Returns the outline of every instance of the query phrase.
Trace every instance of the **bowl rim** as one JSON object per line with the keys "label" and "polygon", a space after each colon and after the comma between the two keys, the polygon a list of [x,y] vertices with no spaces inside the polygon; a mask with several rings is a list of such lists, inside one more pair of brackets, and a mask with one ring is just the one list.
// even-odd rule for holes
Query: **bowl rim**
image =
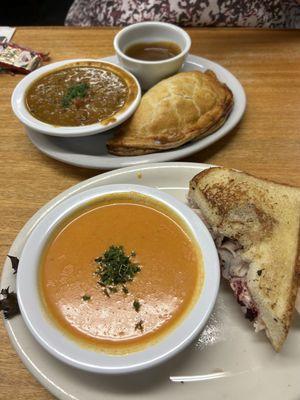
{"label": "bowl rim", "polygon": [[[146,22],[141,22],[130,25],[124,28],[115,35],[113,43],[116,52],[118,56],[132,63],[146,65],[159,65],[172,63],[186,56],[190,50],[191,44],[191,39],[188,33],[182,28],[172,24],[164,22],[154,21],[144,21]],[[119,41],[123,34],[131,30],[136,30],[146,25],[164,26],[171,30],[179,32],[184,38],[186,43],[184,47],[179,54],[169,59],[156,61],[149,61],[136,59],[128,56],[122,51],[119,45]]]}
{"label": "bowl rim", "polygon": [[[26,76],[18,83],[13,92],[11,98],[11,105],[14,113],[19,120],[26,126],[47,135],[65,137],[76,137],[87,136],[99,133],[104,132],[117,126],[129,118],[136,111],[141,99],[141,88],[139,82],[133,74],[121,66],[101,59],[89,58],[78,58],[74,59],[68,59],[48,64],[32,72]],[[42,76],[68,65],[69,64],[77,64],[92,63],[106,64],[113,67],[128,76],[135,83],[137,90],[136,96],[122,113],[122,109],[114,116],[115,120],[114,122],[104,124],[97,122],[89,125],[79,126],[55,126],[44,122],[34,117],[29,111],[26,106],[25,101],[26,92],[31,84]]]}
{"label": "bowl rim", "polygon": [[[168,359],[187,346],[203,328],[214,306],[219,289],[220,275],[218,254],[213,240],[207,228],[198,216],[186,205],[169,195],[156,189],[144,186],[124,184],[113,184],[87,190],[77,194],[63,201],[49,212],[37,225],[29,235],[21,255],[17,277],[17,297],[23,319],[36,340],[52,355],[62,361],[74,367],[91,372],[106,374],[119,374],[133,372],[154,366]],[[55,228],[69,215],[86,203],[105,195],[123,192],[134,192],[148,196],[164,204],[179,215],[188,226],[194,236],[202,254],[204,273],[204,283],[196,302],[178,325],[156,343],[139,351],[119,356],[96,351],[80,345],[62,333],[46,314],[42,304],[38,287],[38,272],[40,257],[44,247]]]}

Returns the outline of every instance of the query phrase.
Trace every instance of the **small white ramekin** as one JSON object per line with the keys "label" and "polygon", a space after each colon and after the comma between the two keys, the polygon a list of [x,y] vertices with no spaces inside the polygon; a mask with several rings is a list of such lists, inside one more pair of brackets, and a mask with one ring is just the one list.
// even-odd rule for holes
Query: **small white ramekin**
{"label": "small white ramekin", "polygon": [[[34,131],[53,136],[70,137],[75,137],[88,136],[107,131],[108,130],[119,125],[129,118],[135,111],[139,104],[141,97],[141,91],[139,83],[135,77],[132,74],[121,67],[108,62],[95,59],[71,59],[50,64],[40,68],[32,72],[20,81],[14,90],[11,101],[13,111],[19,120],[28,128]],[[40,77],[63,67],[80,65],[84,65],[84,63],[91,63],[94,65],[98,63],[102,65],[104,64],[111,65],[122,73],[128,76],[130,81],[132,81],[136,86],[136,95],[131,102],[128,107],[123,110],[122,109],[111,118],[111,121],[102,123],[98,122],[93,124],[82,126],[74,126],[70,127],[60,126],[55,126],[41,121],[34,117],[29,111],[26,106],[26,92],[32,83]]]}
{"label": "small white ramekin", "polygon": [[[157,83],[161,80],[178,72],[190,50],[191,42],[190,36],[182,29],[178,26],[167,23],[157,22],[141,22],[127,27],[118,32],[114,39],[114,47],[120,63],[123,67],[133,73],[138,79],[143,90],[148,89]],[[137,43],[152,42],[162,42],[160,41],[174,42],[182,49],[181,53],[170,59],[158,61],[145,61],[132,58],[125,54],[127,48],[132,45]]]}
{"label": "small white ramekin", "polygon": [[[213,309],[218,292],[220,276],[218,255],[212,237],[201,219],[187,206],[171,196],[156,189],[144,186],[124,184],[116,184],[90,189],[66,199],[54,208],[38,223],[29,236],[23,249],[19,264],[17,278],[17,296],[22,316],[27,326],[37,341],[56,358],[72,366],[87,371],[106,374],[117,374],[133,372],[157,365],[173,356],[188,345],[199,333],[204,327],[209,316]],[[151,198],[163,204],[178,215],[184,222],[194,237],[202,255],[204,274],[204,281],[203,286],[193,307],[177,326],[156,343],[140,351],[123,355],[111,355],[84,347],[62,333],[46,314],[40,296],[38,278],[41,257],[44,249],[55,228],[67,217],[86,204],[102,196],[115,193],[133,193],[138,193]]]}

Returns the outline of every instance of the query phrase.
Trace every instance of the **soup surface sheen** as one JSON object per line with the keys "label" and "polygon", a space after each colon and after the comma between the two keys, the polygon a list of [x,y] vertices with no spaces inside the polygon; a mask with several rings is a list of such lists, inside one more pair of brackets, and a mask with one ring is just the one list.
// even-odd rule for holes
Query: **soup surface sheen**
{"label": "soup surface sheen", "polygon": [[43,76],[32,84],[29,88],[26,95],[27,108],[34,117],[46,123],[56,126],[76,126],[87,125],[102,121],[113,116],[124,106],[128,98],[129,91],[126,83],[124,79],[116,73],[111,70],[103,68],[91,66],[77,66],[57,70]]}
{"label": "soup surface sheen", "polygon": [[[40,287],[42,299],[47,313],[62,330],[84,345],[94,346],[97,350],[120,354],[138,350],[156,341],[178,323],[185,314],[191,309],[201,289],[204,277],[201,256],[191,235],[178,217],[162,205],[139,195],[130,199],[128,196],[106,197],[71,216],[54,234],[47,246],[41,261],[40,276]],[[124,293],[121,287],[109,296],[105,295],[103,288],[98,284],[99,278],[95,273],[97,267],[95,259],[103,254],[111,245],[122,245],[127,255],[134,251],[133,261],[139,264],[141,269],[135,276],[132,282],[126,284],[129,293]],[[132,304],[137,300],[140,306],[138,311]]]}
{"label": "soup surface sheen", "polygon": [[137,43],[130,46],[126,49],[125,54],[130,57],[136,59],[147,61],[159,61],[169,59],[174,57],[179,54],[180,54],[181,50],[179,46],[173,42],[169,42],[164,41],[160,42],[151,42]]}

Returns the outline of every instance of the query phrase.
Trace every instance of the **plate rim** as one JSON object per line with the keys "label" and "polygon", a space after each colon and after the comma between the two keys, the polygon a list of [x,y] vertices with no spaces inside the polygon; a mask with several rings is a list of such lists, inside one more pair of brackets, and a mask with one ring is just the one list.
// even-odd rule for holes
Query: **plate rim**
{"label": "plate rim", "polygon": [[[44,154],[58,161],[82,168],[99,169],[105,170],[157,162],[166,162],[190,156],[200,151],[221,139],[223,137],[227,135],[237,126],[244,115],[247,103],[246,93],[240,81],[236,78],[234,74],[220,64],[200,56],[189,54],[185,62],[193,63],[207,69],[211,68],[217,73],[220,71],[231,79],[237,87],[236,91],[232,89],[234,96],[240,96],[239,103],[237,106],[240,110],[236,117],[236,120],[232,121],[233,125],[226,128],[226,123],[229,119],[215,132],[202,138],[186,147],[184,146],[166,151],[141,156],[121,157],[114,156],[110,157],[81,154],[80,160],[73,159],[76,154],[71,152],[60,155],[59,150],[57,151],[51,149],[47,150],[47,145],[43,144],[44,140],[50,141],[55,139],[32,131],[25,129],[27,135],[29,139],[36,148]],[[101,60],[118,64],[116,55],[114,55],[98,59]],[[63,149],[63,147],[58,147],[58,149]],[[80,161],[83,159],[88,161]]]}
{"label": "plate rim", "polygon": [[[164,162],[162,163],[150,163],[136,166],[136,165],[114,170],[97,175],[73,185],[53,198],[43,206],[29,218],[18,233],[8,251],[8,254],[12,254],[15,248],[20,247],[20,254],[30,232],[45,215],[58,204],[66,198],[70,197],[97,181],[101,182],[113,176],[117,176],[129,172],[142,172],[146,170],[166,168],[181,168],[194,169],[200,171],[217,165],[191,162]],[[60,400],[83,400],[79,397],[76,397],[64,390],[62,386],[58,386],[41,371],[33,359],[26,353],[16,336],[10,321],[3,318],[3,324],[9,338],[11,344],[16,353],[28,371],[43,387]],[[0,282],[1,288],[7,269],[11,268],[9,259],[5,256]],[[24,236],[24,244],[22,245],[18,242],[22,242]],[[22,318],[20,315],[14,318]],[[69,366],[67,368],[73,368]]]}

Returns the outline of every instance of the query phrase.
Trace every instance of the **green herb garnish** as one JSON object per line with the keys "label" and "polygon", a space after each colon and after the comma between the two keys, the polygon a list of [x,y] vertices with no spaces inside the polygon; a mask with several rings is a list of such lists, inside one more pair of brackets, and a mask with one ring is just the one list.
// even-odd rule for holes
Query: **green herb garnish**
{"label": "green herb garnish", "polygon": [[89,301],[91,298],[91,296],[86,294],[82,296],[82,300],[85,301]]}
{"label": "green herb garnish", "polygon": [[133,308],[134,308],[136,312],[140,312],[139,311],[141,307],[141,305],[139,301],[138,300],[134,300],[133,304]]}
{"label": "green herb garnish", "polygon": [[126,286],[122,286],[122,291],[126,294],[130,293],[129,292],[128,288]]}
{"label": "green herb garnish", "polygon": [[107,297],[110,297],[111,292],[112,293],[116,293],[118,291],[117,287],[111,286],[106,286],[102,284],[100,285],[105,288],[104,289],[103,292],[104,290],[104,292]]}
{"label": "green herb garnish", "polygon": [[[116,246],[112,245],[105,252],[103,255],[95,259],[96,263],[99,265],[96,271],[96,273],[100,278],[99,284],[107,289],[111,291],[111,287],[114,287],[120,284],[123,285],[128,282],[132,281],[137,272],[141,270],[140,266],[136,263],[132,262],[133,255],[128,256],[125,254],[123,246]],[[124,285],[123,287],[124,292]]]}
{"label": "green herb garnish", "polygon": [[140,330],[142,333],[144,329],[143,324],[143,320],[140,320],[135,326],[135,330]]}
{"label": "green herb garnish", "polygon": [[90,86],[86,83],[76,83],[68,88],[67,93],[63,96],[62,101],[62,105],[64,108],[69,107],[73,99],[79,98],[83,98],[87,95],[87,91],[89,87]]}

